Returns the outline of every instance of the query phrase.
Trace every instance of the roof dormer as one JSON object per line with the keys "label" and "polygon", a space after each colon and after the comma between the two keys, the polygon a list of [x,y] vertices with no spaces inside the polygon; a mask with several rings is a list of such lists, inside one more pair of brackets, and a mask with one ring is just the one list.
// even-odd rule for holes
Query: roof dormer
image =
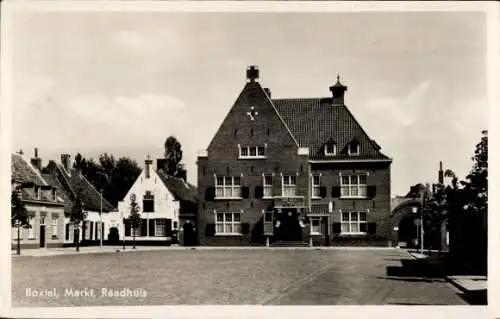
{"label": "roof dormer", "polygon": [[352,155],[355,156],[360,154],[360,145],[359,141],[355,138],[349,142],[347,146],[347,149],[348,155]]}
{"label": "roof dormer", "polygon": [[333,139],[329,139],[324,145],[323,148],[323,152],[325,156],[333,156],[337,155],[337,144]]}

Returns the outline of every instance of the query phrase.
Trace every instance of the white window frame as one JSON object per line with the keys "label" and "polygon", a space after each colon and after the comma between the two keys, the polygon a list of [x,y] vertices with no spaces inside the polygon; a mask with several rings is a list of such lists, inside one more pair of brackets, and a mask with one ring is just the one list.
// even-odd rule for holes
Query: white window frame
{"label": "white window frame", "polygon": [[[242,212],[215,212],[214,216],[215,222],[215,235],[220,236],[227,236],[242,235],[241,230],[241,218]],[[222,226],[222,231],[218,231],[218,226]],[[218,216],[222,216],[222,220],[218,220]],[[237,227],[240,231],[235,231]],[[228,218],[230,214],[231,218]],[[230,227],[230,231],[228,230]],[[238,216],[238,218],[235,217]]]}
{"label": "white window frame", "polygon": [[35,217],[33,216],[29,216],[28,221],[30,226],[31,226],[28,230],[28,239],[35,239]]}
{"label": "white window frame", "polygon": [[[274,213],[271,211],[267,211],[263,210],[263,215],[264,233],[267,234],[272,234],[274,233],[273,224]],[[266,231],[266,227],[268,229],[270,229],[270,231]],[[266,220],[269,219],[266,217],[270,217],[270,220]]]}
{"label": "white window frame", "polygon": [[166,219],[155,219],[154,225],[155,225],[154,237],[166,237],[166,228],[167,222],[166,224]]}
{"label": "white window frame", "polygon": [[[326,143],[324,149],[324,154],[327,156],[335,156],[337,151],[337,145],[334,143]],[[331,153],[330,151],[330,147],[333,147],[333,151]]]}
{"label": "white window frame", "polygon": [[[312,190],[311,197],[314,199],[318,199],[322,197],[320,196],[321,190],[321,174],[314,174],[311,176],[311,180]],[[319,178],[318,179],[318,183],[316,185],[315,182],[315,177]],[[317,192],[317,194],[314,193]]]}
{"label": "white window frame", "polygon": [[[273,196],[273,175],[269,174],[267,175],[263,174],[263,182],[262,180],[263,186],[263,198],[272,198]],[[270,184],[266,184],[266,177],[269,178],[270,178],[271,182]]]}
{"label": "white window frame", "polygon": [[[297,189],[296,185],[297,177],[296,175],[282,175],[282,197],[289,197],[287,198],[293,197],[297,197]],[[287,183],[284,182],[288,181],[287,182]]]}
{"label": "white window frame", "polygon": [[[239,155],[239,159],[263,159],[267,158],[266,154],[267,152],[267,144],[255,146],[242,146],[238,143]],[[259,154],[259,150],[263,150],[263,154]],[[243,155],[243,150],[245,150],[247,155]],[[251,154],[254,153],[253,155]]]}
{"label": "white window frame", "polygon": [[[360,153],[360,143],[358,142],[351,142],[350,144],[349,142],[348,149],[348,155],[359,155]],[[357,152],[351,152],[351,147],[354,143],[357,146],[356,151]]]}
{"label": "white window frame", "polygon": [[[339,174],[340,180],[341,198],[368,198],[368,188],[367,181],[368,173],[358,173],[354,174],[349,174],[345,175]],[[364,183],[361,183],[361,176],[363,176],[365,180]],[[344,178],[348,178],[348,182],[346,185],[344,182]],[[352,177],[356,177],[356,183],[353,183]],[[358,195],[363,193],[364,191],[365,195]],[[352,194],[356,193],[356,195]]]}
{"label": "white window frame", "polygon": [[58,233],[58,218],[54,218],[53,216],[52,221],[52,236],[53,236],[57,237]]}
{"label": "white window frame", "polygon": [[[360,231],[361,227],[361,224],[367,224],[367,212],[359,211],[342,211],[341,214],[340,218],[341,222],[341,235],[365,235],[368,233],[366,232],[362,232]],[[344,214],[348,214],[349,219],[348,220],[344,220]],[[353,225],[357,225],[357,231],[353,231]],[[361,220],[361,214],[364,214],[365,217],[364,220]],[[344,225],[347,225],[347,231],[344,230]],[[357,216],[354,219],[353,216]]]}
{"label": "white window frame", "polygon": [[[242,189],[241,182],[241,176],[225,176],[219,175],[221,176],[215,176],[215,199],[242,199],[241,193]],[[222,185],[219,184],[219,178],[222,178]],[[217,192],[222,191],[222,196],[219,196]],[[239,181],[239,184],[236,184],[236,181]],[[230,179],[230,183],[228,183],[228,179]]]}
{"label": "white window frame", "polygon": [[[321,218],[319,217],[310,217],[310,234],[313,235],[320,235],[322,234],[321,229]],[[315,221],[316,222],[319,224],[316,226],[314,225]],[[316,231],[314,227],[318,227]]]}

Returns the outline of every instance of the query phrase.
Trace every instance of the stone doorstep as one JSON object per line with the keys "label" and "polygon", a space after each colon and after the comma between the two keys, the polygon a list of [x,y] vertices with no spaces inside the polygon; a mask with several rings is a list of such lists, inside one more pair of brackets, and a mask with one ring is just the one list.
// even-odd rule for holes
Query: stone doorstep
{"label": "stone doorstep", "polygon": [[487,276],[446,276],[446,279],[459,289],[465,292],[472,292],[476,291],[487,290]]}

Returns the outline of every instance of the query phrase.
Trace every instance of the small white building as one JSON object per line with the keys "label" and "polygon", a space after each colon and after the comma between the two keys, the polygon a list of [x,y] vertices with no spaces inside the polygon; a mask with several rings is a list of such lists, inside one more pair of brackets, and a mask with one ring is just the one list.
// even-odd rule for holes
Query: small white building
{"label": "small white building", "polygon": [[[61,195],[64,199],[65,204],[64,233],[64,243],[67,245],[75,245],[76,230],[70,222],[69,214],[79,191],[83,201],[84,209],[87,213],[87,217],[81,226],[79,240],[82,245],[96,245],[100,243],[101,235],[102,230],[104,234],[103,242],[118,244],[118,231],[121,226],[121,222],[120,215],[117,209],[105,199],[97,189],[76,169],[71,168],[71,158],[69,154],[61,154],[61,164],[50,161],[48,167],[50,172],[49,177],[52,183],[56,184],[62,190]],[[102,222],[101,230],[99,226]]]}
{"label": "small white building", "polygon": [[[131,207],[131,197],[135,196],[135,200],[138,206],[142,221],[140,228],[136,230],[136,239],[137,244],[168,245],[176,242],[179,238],[182,245],[184,242],[184,232],[187,228],[190,233],[189,237],[195,237],[196,205],[196,191],[194,187],[182,179],[166,175],[161,169],[154,169],[152,166],[153,162],[148,158],[145,162],[145,166],[141,173],[123,199],[118,204],[118,209],[120,213],[123,227],[119,230],[120,240],[124,239],[128,244],[133,238],[132,230],[127,221],[130,215]],[[192,227],[186,227],[185,224],[190,224]]]}

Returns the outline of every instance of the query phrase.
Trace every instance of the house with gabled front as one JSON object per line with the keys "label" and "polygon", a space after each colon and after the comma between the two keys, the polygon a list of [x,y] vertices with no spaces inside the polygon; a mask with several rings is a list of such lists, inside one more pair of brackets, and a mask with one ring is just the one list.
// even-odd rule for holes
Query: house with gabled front
{"label": "house with gabled front", "polygon": [[153,168],[153,161],[147,156],[144,168],[123,199],[117,204],[123,223],[123,229],[120,229],[120,239],[130,243],[133,239],[133,231],[127,219],[130,215],[131,199],[134,197],[139,209],[139,213],[141,217],[141,226],[136,231],[135,241],[140,245],[168,245],[178,243],[182,245],[196,245],[196,213],[197,207],[196,188],[183,179],[170,176],[164,173],[164,159],[157,159],[157,168]]}
{"label": "house with gabled front", "polygon": [[87,214],[86,220],[81,224],[78,238],[80,245],[99,245],[101,241],[101,234],[103,234],[102,240],[104,244],[118,244],[118,230],[120,229],[121,221],[118,210],[102,196],[101,192],[94,187],[82,174],[78,169],[72,167],[71,157],[70,154],[61,154],[61,162],[49,161],[47,168],[48,171],[47,178],[61,190],[61,194],[65,203],[64,212],[65,216],[64,229],[64,244],[68,246],[76,245],[77,235],[76,228],[70,221],[70,212],[79,193],[83,202],[83,207]]}
{"label": "house with gabled front", "polygon": [[[11,183],[12,189],[20,188],[22,201],[28,213],[29,228],[20,228],[19,239],[21,248],[47,248],[62,247],[64,243],[64,211],[65,203],[61,194],[61,190],[56,184],[52,183],[49,177],[41,172],[42,161],[38,156],[38,151],[35,147],[35,156],[29,160],[22,153],[11,154]],[[18,237],[17,227],[13,225],[11,238],[12,240],[12,249],[16,248]]]}
{"label": "house with gabled front", "polygon": [[315,245],[387,245],[391,237],[390,212],[390,168],[392,160],[381,152],[381,147],[363,129],[344,102],[344,96],[347,89],[337,76],[337,82],[329,88],[331,93],[330,97],[306,98],[272,98],[270,90],[259,85],[259,69],[253,65],[247,69],[247,82],[206,149],[201,151],[197,159],[199,208],[198,213],[198,234],[201,245],[253,245],[293,243]]}

